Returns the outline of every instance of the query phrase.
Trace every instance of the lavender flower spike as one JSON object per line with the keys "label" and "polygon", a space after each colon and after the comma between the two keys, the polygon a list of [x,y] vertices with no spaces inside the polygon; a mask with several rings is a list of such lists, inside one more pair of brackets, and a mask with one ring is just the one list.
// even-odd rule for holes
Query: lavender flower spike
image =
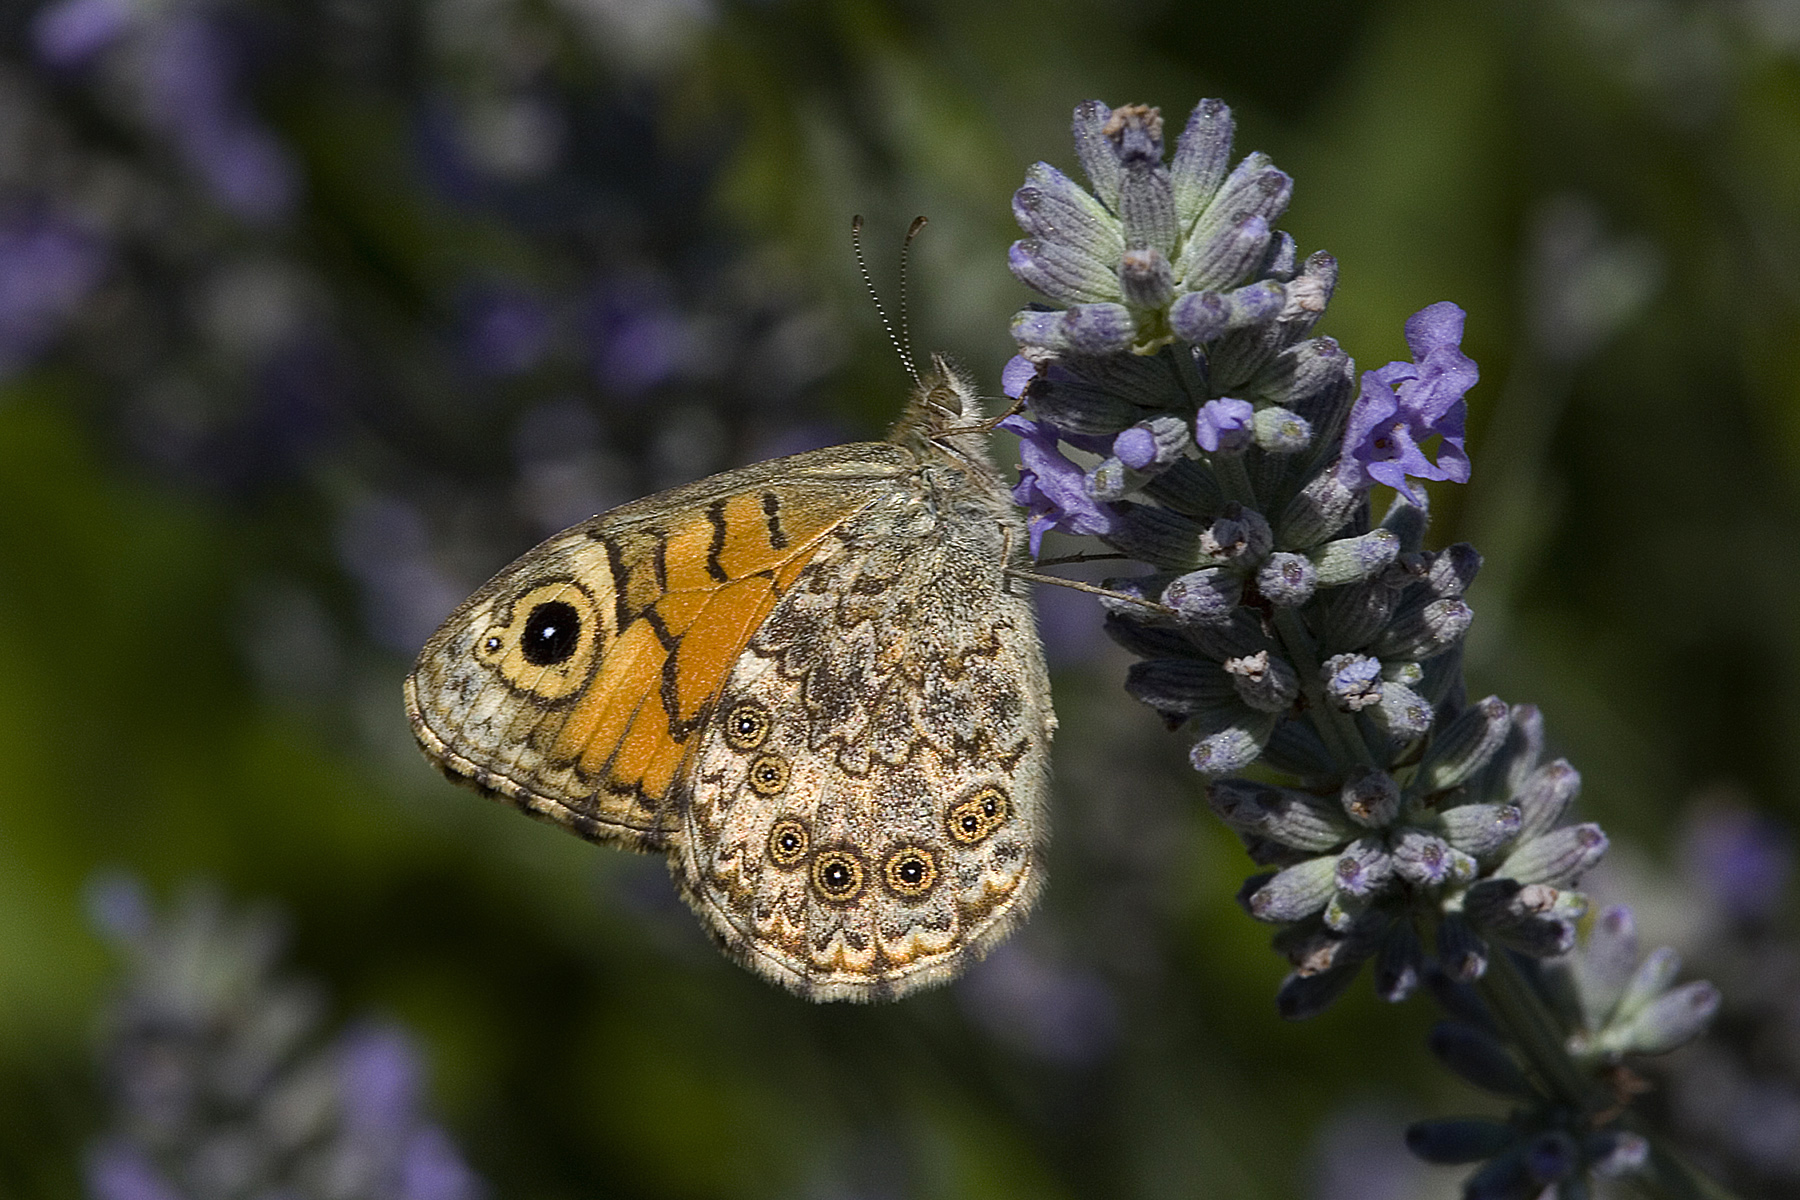
{"label": "lavender flower spike", "polygon": [[[1470,465],[1464,450],[1465,394],[1479,379],[1478,367],[1460,348],[1465,313],[1458,305],[1444,300],[1421,310],[1409,319],[1404,329],[1414,363],[1393,362],[1362,374],[1362,390],[1350,413],[1343,446],[1345,459],[1364,487],[1379,482],[1395,489],[1417,504],[1421,500],[1408,481],[1415,479],[1463,483],[1469,479]],[[1441,437],[1436,463],[1427,457],[1422,446],[1433,436]]]}

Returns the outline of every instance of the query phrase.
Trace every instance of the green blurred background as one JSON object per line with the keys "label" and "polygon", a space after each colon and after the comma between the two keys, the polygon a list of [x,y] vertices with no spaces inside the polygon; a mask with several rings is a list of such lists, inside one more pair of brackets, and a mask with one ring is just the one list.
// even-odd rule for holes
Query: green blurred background
{"label": "green blurred background", "polygon": [[[83,916],[82,887],[99,869],[135,872],[163,899],[196,878],[288,914],[291,969],[325,985],[335,1017],[384,1013],[415,1031],[432,1063],[431,1103],[497,1197],[1393,1197],[1453,1194],[1456,1172],[1424,1174],[1393,1158],[1404,1119],[1492,1106],[1433,1067],[1421,1047],[1428,1005],[1381,1006],[1361,987],[1322,1019],[1286,1026],[1272,1009],[1283,966],[1232,899],[1248,863],[1206,813],[1182,740],[1122,695],[1122,667],[1081,598],[1044,598],[1060,716],[1051,883],[1040,912],[1005,952],[953,987],[886,1008],[809,1007],[716,955],[654,862],[588,846],[448,785],[412,749],[398,693],[414,647],[463,592],[558,525],[641,493],[772,454],[879,433],[905,384],[855,275],[846,229],[859,211],[883,291],[907,221],[929,215],[911,270],[914,340],[952,351],[994,390],[1026,292],[1006,272],[1010,192],[1039,158],[1073,171],[1067,118],[1078,100],[1160,104],[1173,126],[1204,95],[1233,105],[1240,154],[1260,148],[1297,179],[1285,229],[1342,264],[1324,325],[1367,368],[1404,355],[1404,317],[1440,298],[1460,302],[1483,381],[1470,397],[1473,482],[1438,494],[1433,543],[1470,539],[1484,552],[1469,686],[1543,707],[1555,747],[1584,771],[1584,809],[1657,889],[1680,889],[1682,814],[1703,793],[1795,818],[1800,693],[1800,9],[1782,0],[1190,3],[621,0],[317,0],[116,5],[130,17],[100,50],[54,44],[44,3],[0,12],[0,219],[61,221],[94,255],[43,320],[0,348],[0,824],[0,1195],[77,1196],[81,1153],[109,1111],[93,1067],[97,1009],[116,968]],[[185,18],[213,31],[185,78],[154,59],[159,31]],[[0,235],[0,325],[31,309],[32,279]],[[230,168],[260,143],[276,157],[248,182]]]}

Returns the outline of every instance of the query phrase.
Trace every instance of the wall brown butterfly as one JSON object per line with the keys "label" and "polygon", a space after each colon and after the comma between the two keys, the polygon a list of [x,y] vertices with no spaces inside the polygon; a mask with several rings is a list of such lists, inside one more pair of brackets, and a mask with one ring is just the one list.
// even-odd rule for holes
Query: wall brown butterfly
{"label": "wall brown butterfly", "polygon": [[1049,742],[1055,726],[1043,657],[1024,583],[1007,572],[1025,544],[1023,524],[988,456],[971,385],[937,357],[886,441],[851,444],[764,462],[639,500],[579,524],[523,555],[457,609],[425,646],[405,687],[407,711],[421,748],[451,776],[593,841],[666,854],[681,892],[729,955],[811,1000],[886,1000],[950,978],[1005,935],[1027,911],[1042,881]]}

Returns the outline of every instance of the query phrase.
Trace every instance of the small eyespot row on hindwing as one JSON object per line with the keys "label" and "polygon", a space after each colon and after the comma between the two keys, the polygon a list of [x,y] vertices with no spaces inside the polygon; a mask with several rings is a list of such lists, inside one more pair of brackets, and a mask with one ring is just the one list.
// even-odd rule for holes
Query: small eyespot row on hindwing
{"label": "small eyespot row on hindwing", "polygon": [[810,850],[810,834],[804,821],[793,817],[786,817],[776,821],[771,831],[768,844],[768,857],[777,868],[790,869],[804,862]]}
{"label": "small eyespot row on hindwing", "polygon": [[989,786],[981,789],[971,796],[951,806],[946,816],[946,830],[953,840],[964,845],[975,845],[984,840],[1002,825],[1010,814],[1010,805],[1005,795],[997,787]]}
{"label": "small eyespot row on hindwing", "polygon": [[777,795],[785,789],[789,781],[790,771],[787,761],[778,755],[765,753],[757,758],[749,768],[748,781],[752,790],[765,797]]}
{"label": "small eyespot row on hindwing", "polygon": [[903,900],[918,900],[928,896],[936,886],[940,874],[936,855],[930,848],[917,845],[903,845],[889,852],[883,866],[883,882],[890,892]]}
{"label": "small eyespot row on hindwing", "polygon": [[724,736],[727,743],[732,749],[744,752],[755,750],[766,740],[772,726],[768,712],[761,705],[751,701],[740,701],[732,706],[725,717]]}
{"label": "small eyespot row on hindwing", "polygon": [[866,872],[861,859],[853,852],[844,848],[833,848],[817,852],[812,863],[811,880],[814,891],[825,901],[836,904],[846,904],[855,900],[864,888]]}

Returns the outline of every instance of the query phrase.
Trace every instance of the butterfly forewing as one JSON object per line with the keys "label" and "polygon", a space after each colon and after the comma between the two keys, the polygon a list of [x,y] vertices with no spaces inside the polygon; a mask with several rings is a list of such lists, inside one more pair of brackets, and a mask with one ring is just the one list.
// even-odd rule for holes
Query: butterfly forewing
{"label": "butterfly forewing", "polygon": [[545,542],[505,569],[452,614],[422,652],[406,687],[409,714],[421,746],[449,772],[587,837],[640,849],[665,848],[676,826],[668,802],[699,727],[746,642],[834,528],[884,493],[904,456],[879,443],[813,452],[724,474],[602,514]]}

